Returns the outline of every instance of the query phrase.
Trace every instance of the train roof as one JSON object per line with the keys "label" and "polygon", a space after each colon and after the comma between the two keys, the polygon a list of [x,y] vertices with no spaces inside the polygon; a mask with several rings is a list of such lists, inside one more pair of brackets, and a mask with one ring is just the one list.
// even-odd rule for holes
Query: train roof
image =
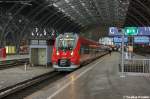
{"label": "train roof", "polygon": [[87,45],[93,47],[100,47],[100,44],[97,42],[86,38],[78,35],[79,34],[73,33],[63,33],[65,34],[61,34],[57,37],[62,37],[60,36],[64,37],[69,36],[70,37],[74,36],[78,37],[80,41],[83,45]]}
{"label": "train roof", "polygon": [[84,45],[89,45],[95,47],[100,47],[100,44],[97,42],[83,37],[79,36],[79,38],[80,42]]}

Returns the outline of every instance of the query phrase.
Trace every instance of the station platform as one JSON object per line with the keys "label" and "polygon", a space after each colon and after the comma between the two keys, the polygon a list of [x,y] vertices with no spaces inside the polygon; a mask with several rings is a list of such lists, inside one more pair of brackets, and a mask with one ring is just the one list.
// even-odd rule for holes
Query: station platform
{"label": "station platform", "polygon": [[[150,76],[131,76],[127,75],[123,76],[119,73],[118,66],[120,58],[120,53],[115,52],[111,54],[111,57],[109,54],[93,62],[70,74],[45,88],[26,97],[23,99],[134,99],[130,97],[142,97],[140,98],[134,98],[137,99],[150,99]],[[143,98],[143,97],[147,97],[148,98]]]}
{"label": "station platform", "polygon": [[0,90],[4,89],[5,88],[9,87],[22,82],[33,78],[52,71],[54,70],[50,67],[46,68],[47,67],[34,66],[36,67],[27,67],[25,71],[25,67],[23,66],[19,66],[17,67],[8,69],[0,70]]}
{"label": "station platform", "polygon": [[150,57],[150,55],[145,55],[147,56],[143,55],[142,55],[134,53],[133,56],[134,59],[149,59]]}
{"label": "station platform", "polygon": [[6,58],[0,58],[0,61],[4,61],[13,60],[24,59],[29,58],[29,55],[27,54],[25,55],[7,55]]}

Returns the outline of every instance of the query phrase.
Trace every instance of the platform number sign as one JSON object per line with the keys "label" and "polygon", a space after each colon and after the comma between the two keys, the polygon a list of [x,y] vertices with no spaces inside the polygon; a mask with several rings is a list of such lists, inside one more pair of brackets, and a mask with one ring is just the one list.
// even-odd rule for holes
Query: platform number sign
{"label": "platform number sign", "polygon": [[125,35],[129,36],[132,35],[130,36],[134,35],[137,35],[138,33],[138,27],[125,27],[124,29]]}

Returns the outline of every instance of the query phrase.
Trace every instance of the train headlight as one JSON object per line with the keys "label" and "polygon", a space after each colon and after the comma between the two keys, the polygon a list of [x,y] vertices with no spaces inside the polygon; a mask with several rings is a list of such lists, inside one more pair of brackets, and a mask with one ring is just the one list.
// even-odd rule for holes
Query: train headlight
{"label": "train headlight", "polygon": [[56,55],[59,55],[59,52],[57,50]]}
{"label": "train headlight", "polygon": [[71,56],[73,56],[73,50],[71,53]]}

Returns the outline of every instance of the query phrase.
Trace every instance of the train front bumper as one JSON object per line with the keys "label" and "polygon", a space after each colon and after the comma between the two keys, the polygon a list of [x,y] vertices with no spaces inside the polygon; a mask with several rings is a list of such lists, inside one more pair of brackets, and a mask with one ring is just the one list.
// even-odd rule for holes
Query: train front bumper
{"label": "train front bumper", "polygon": [[64,67],[56,65],[53,64],[53,68],[57,71],[72,71],[80,67],[78,66],[80,65],[75,65],[71,64],[70,66]]}

